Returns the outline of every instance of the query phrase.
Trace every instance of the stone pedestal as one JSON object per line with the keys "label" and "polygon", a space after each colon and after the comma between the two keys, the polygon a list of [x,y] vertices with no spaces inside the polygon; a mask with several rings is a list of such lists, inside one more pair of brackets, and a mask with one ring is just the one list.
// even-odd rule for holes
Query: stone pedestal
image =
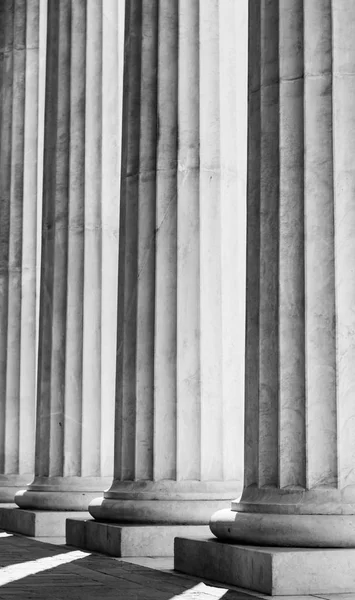
{"label": "stone pedestal", "polygon": [[38,140],[39,110],[39,84],[40,0],[7,0],[0,3],[0,174],[0,386],[0,502],[12,502],[16,492],[32,480],[34,467],[36,370],[37,303],[36,298],[37,272],[37,193],[38,189],[37,170],[38,144],[44,140]]}
{"label": "stone pedestal", "polygon": [[[238,107],[236,35],[237,12],[234,1],[223,2],[186,0],[179,3],[167,1],[159,3],[144,0],[127,2],[126,56],[123,115],[124,122],[120,238],[115,453],[115,475],[111,488],[90,504],[89,511],[96,520],[117,524],[154,525],[172,526],[206,525],[212,511],[230,505],[230,498],[240,490],[242,475],[242,409],[243,299],[240,293],[243,270],[243,160],[238,161]],[[241,225],[241,236],[235,230],[239,217]]]}
{"label": "stone pedestal", "polygon": [[177,571],[228,585],[233,585],[265,594],[279,596],[299,596],[310,599],[317,595],[327,598],[329,594],[345,594],[355,590],[355,549],[305,548],[283,548],[272,546],[240,545],[232,543],[224,543],[216,539],[208,539],[208,535],[197,539],[175,538],[174,567]]}
{"label": "stone pedestal", "polygon": [[[353,33],[355,6],[352,2],[272,2],[261,4],[250,1],[248,208],[245,432],[245,462],[244,489],[241,500],[233,502],[231,510],[218,512],[211,518],[211,530],[221,540],[232,543],[301,548],[296,551],[267,550],[273,558],[270,572],[273,578],[279,577],[277,563],[287,563],[288,594],[355,591],[355,580],[351,574],[355,569],[355,543],[355,436],[354,432],[355,348],[355,278],[352,262],[355,251],[355,166],[352,157],[355,146],[355,106],[350,100],[354,93],[355,69],[355,39]],[[188,559],[182,545],[177,545],[176,565]],[[302,571],[312,556],[312,578]],[[231,560],[228,573],[238,569],[238,558]],[[216,558],[206,554],[205,568],[211,567]],[[251,550],[242,548],[237,552],[246,557]],[[303,582],[302,593],[292,570]],[[348,550],[325,551],[328,547]],[[248,587],[259,589],[250,581]]]}
{"label": "stone pedestal", "polygon": [[62,538],[62,543],[65,543],[65,539],[66,523],[67,519],[74,518],[79,522],[90,517],[89,513],[85,511],[80,512],[76,511],[35,510],[25,510],[11,504],[8,505],[4,504],[0,506],[0,529],[32,537],[55,538]]}
{"label": "stone pedestal", "polygon": [[174,548],[174,539],[179,536],[207,536],[209,532],[208,525],[151,525],[103,523],[95,520],[81,520],[68,518],[66,522],[66,544],[72,546],[117,557],[140,557],[145,556],[154,557],[173,556]]}
{"label": "stone pedestal", "polygon": [[118,174],[119,134],[118,69],[118,8],[116,0],[48,0],[48,19],[43,209],[42,222],[42,265],[40,299],[39,356],[36,438],[35,479],[26,489],[17,493],[15,500],[19,507],[26,509],[52,511],[86,511],[90,501],[111,484],[113,471],[114,397],[116,330],[119,182]]}

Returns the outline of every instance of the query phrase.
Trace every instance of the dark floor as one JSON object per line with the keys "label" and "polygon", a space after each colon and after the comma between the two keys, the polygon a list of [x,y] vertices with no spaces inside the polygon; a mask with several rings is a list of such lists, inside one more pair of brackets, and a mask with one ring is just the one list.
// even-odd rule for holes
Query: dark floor
{"label": "dark floor", "polygon": [[59,600],[92,600],[97,599],[114,600],[177,600],[209,600],[222,598],[226,600],[249,600],[255,596],[205,583],[193,578],[137,564],[92,553],[80,551],[64,545],[55,545],[20,536],[0,532],[0,599],[17,598],[23,600],[32,599]]}

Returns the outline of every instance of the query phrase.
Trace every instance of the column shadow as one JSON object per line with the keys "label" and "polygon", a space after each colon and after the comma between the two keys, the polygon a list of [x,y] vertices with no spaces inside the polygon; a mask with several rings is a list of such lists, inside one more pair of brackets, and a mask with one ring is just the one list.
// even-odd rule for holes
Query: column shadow
{"label": "column shadow", "polygon": [[130,563],[87,551],[80,551],[64,545],[53,545],[13,534],[2,537],[0,532],[0,599],[43,600],[126,600],[216,600],[220,598],[224,600],[250,600],[256,596],[232,590],[207,582]]}

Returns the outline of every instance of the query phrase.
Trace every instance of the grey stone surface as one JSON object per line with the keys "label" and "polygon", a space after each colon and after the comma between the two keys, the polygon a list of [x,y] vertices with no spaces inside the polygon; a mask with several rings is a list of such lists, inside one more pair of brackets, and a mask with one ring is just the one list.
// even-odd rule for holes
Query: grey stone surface
{"label": "grey stone surface", "polygon": [[220,583],[233,585],[270,595],[285,596],[336,594],[355,592],[355,549],[301,548],[286,548],[245,546],[229,543],[224,543],[215,539],[189,539],[175,538],[174,568],[178,571],[198,577],[204,577]]}
{"label": "grey stone surface", "polygon": [[86,512],[68,511],[25,510],[15,506],[0,506],[0,528],[13,532],[20,533],[24,535],[36,537],[65,537],[65,523],[67,518],[85,519],[90,515]]}
{"label": "grey stone surface", "polygon": [[172,556],[174,549],[174,537],[179,536],[193,536],[207,535],[209,530],[207,526],[181,525],[146,525],[111,523],[104,523],[93,520],[79,520],[68,519],[66,525],[66,544],[83,549],[101,552],[110,555],[120,557],[133,557],[148,556],[153,557]]}

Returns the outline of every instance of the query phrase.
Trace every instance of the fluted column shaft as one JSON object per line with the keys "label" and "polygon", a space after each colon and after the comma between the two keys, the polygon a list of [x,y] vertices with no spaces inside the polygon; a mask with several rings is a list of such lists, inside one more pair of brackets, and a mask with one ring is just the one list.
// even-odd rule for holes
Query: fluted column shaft
{"label": "fluted column shaft", "polygon": [[[234,0],[184,0],[178,3],[170,0],[133,0],[126,3],[126,42],[123,121],[124,125],[120,234],[115,452],[115,478],[110,490],[90,504],[89,509],[94,518],[117,521],[188,523],[206,523],[214,508],[224,506],[241,488],[242,462],[235,459],[242,456],[242,401],[241,376],[243,338],[239,324],[243,322],[243,301],[238,297],[243,231],[243,170],[238,159],[238,107],[236,35],[236,8]],[[239,219],[242,235],[235,234]]]}
{"label": "fluted column shaft", "polygon": [[352,264],[355,253],[355,167],[353,157],[355,146],[355,39],[354,35],[355,5],[351,0],[315,2],[311,0],[274,0],[257,3],[250,1],[249,52],[249,117],[246,359],[245,486],[241,501],[232,505],[234,513],[214,515],[211,530],[220,537],[246,542],[306,546],[353,546],[355,539],[355,434],[354,426],[355,354],[355,277]]}
{"label": "fluted column shaft", "polygon": [[33,479],[35,436],[37,298],[37,198],[38,186],[37,169],[38,147],[42,141],[38,135],[40,112],[39,108],[40,46],[40,0],[1,0],[0,5],[0,238],[0,502],[13,500],[15,492]]}
{"label": "fluted column shaft", "polygon": [[35,478],[27,490],[17,493],[16,502],[21,507],[56,509],[87,509],[88,502],[112,482],[113,469],[114,374],[115,370],[118,224],[118,149],[119,145],[118,56],[118,8],[116,0],[48,0],[48,29],[42,234],[42,261],[40,305],[39,360],[36,435]]}

